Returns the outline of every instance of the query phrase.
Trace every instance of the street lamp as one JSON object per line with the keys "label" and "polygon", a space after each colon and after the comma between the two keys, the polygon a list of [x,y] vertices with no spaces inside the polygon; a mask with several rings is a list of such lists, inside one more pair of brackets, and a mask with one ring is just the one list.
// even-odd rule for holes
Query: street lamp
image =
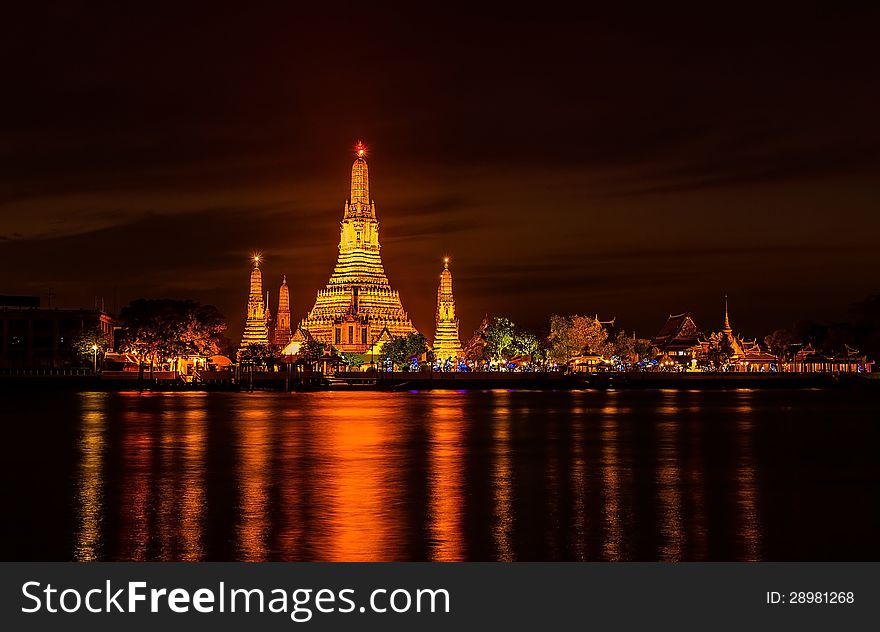
{"label": "street lamp", "polygon": [[93,371],[93,373],[97,374],[97,352],[98,348],[97,344],[93,344],[91,348],[92,348],[94,356]]}

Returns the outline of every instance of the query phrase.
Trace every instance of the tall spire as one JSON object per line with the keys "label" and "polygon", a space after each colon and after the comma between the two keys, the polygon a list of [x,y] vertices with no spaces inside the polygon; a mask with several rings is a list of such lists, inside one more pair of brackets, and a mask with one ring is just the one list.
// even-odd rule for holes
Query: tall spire
{"label": "tall spire", "polygon": [[286,346],[290,340],[292,334],[290,320],[290,304],[289,289],[285,274],[283,278],[279,291],[278,308],[273,336],[274,343],[282,346]]}
{"label": "tall spire", "polygon": [[369,212],[371,208],[368,167],[365,159],[366,151],[365,145],[359,140],[355,147],[356,158],[352,166],[351,179],[351,190],[349,203],[349,207],[358,214]]}
{"label": "tall spire", "polygon": [[441,273],[437,296],[436,329],[433,346],[434,356],[444,365],[449,358],[453,359],[453,370],[455,370],[454,360],[462,355],[459,333],[459,322],[456,316],[452,274],[449,268],[449,257],[444,257],[444,268]]}
{"label": "tall spire", "polygon": [[261,273],[259,267],[260,262],[262,258],[260,254],[254,254],[252,258],[253,264],[253,268],[251,272],[250,283],[250,300],[253,301],[255,299],[261,302],[262,298],[262,284]]}
{"label": "tall spire", "polygon": [[260,268],[261,256],[258,252],[252,256],[253,267],[250,276],[250,284],[245,327],[242,337],[240,351],[244,349],[250,344],[268,344],[267,310],[262,291],[262,277]]}
{"label": "tall spire", "polygon": [[271,316],[269,296],[269,290],[267,289],[265,293],[265,297],[264,308],[265,311],[264,318],[268,325],[271,323]]}
{"label": "tall spire", "polygon": [[356,156],[351,173],[351,197],[346,202],[342,220],[339,225],[338,259],[326,287],[318,292],[314,305],[305,319],[300,322],[299,330],[318,341],[332,345],[339,351],[364,353],[373,346],[384,331],[391,336],[405,336],[415,330],[401,302],[398,292],[392,289],[383,266],[380,253],[379,224],[370,195],[365,146],[359,142],[355,149]]}
{"label": "tall spire", "polygon": [[732,329],[730,325],[729,319],[728,306],[728,298],[726,294],[724,296],[724,313],[723,332],[727,333],[731,333]]}

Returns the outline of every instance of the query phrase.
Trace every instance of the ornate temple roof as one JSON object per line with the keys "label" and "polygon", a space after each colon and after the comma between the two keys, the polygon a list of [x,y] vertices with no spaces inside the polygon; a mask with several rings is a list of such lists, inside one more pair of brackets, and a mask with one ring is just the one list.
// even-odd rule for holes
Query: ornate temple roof
{"label": "ornate temple roof", "polygon": [[268,322],[269,318],[268,303],[268,295],[265,302],[262,291],[262,276],[260,268],[261,257],[258,253],[252,257],[253,265],[250,276],[250,283],[245,326],[240,345],[240,350],[244,349],[251,344],[265,344],[269,343],[268,332]]}
{"label": "ornate temple roof", "polygon": [[449,268],[449,257],[444,257],[444,268],[441,273],[437,296],[436,325],[433,347],[434,352],[438,359],[454,358],[461,355],[461,346],[459,332],[459,323],[456,315],[452,274]]}
{"label": "ornate temple roof", "polygon": [[[392,289],[384,269],[380,253],[379,226],[370,196],[368,167],[365,159],[366,149],[360,141],[355,147],[356,155],[351,172],[351,197],[346,203],[340,230],[337,262],[325,288],[318,291],[314,305],[300,325],[319,341],[335,345],[342,350],[361,352],[384,326],[394,335],[399,336],[415,331],[397,293]],[[344,333],[338,328],[344,323],[346,327]]]}
{"label": "ornate temple roof", "polygon": [[699,346],[699,338],[701,333],[689,311],[676,315],[670,315],[661,329],[652,340],[651,344],[661,352],[672,351],[682,351]]}
{"label": "ornate temple roof", "polygon": [[285,311],[289,311],[290,305],[289,291],[289,287],[286,279],[286,275],[283,275],[282,283],[279,289],[279,312]]}

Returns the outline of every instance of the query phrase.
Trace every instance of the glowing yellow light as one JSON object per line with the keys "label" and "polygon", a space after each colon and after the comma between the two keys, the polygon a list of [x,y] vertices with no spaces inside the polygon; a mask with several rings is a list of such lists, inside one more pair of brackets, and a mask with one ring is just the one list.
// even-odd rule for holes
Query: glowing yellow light
{"label": "glowing yellow light", "polygon": [[448,263],[449,261],[449,257],[444,257],[443,261],[445,262],[443,263]]}
{"label": "glowing yellow light", "polygon": [[96,344],[93,344],[91,348],[94,351],[96,351],[98,348]]}
{"label": "glowing yellow light", "polygon": [[254,253],[252,257],[252,259],[255,264],[259,264],[260,260],[261,262],[262,257],[261,253]]}
{"label": "glowing yellow light", "polygon": [[358,157],[363,158],[366,152],[366,148],[363,142],[359,141],[358,141],[355,147],[356,152]]}

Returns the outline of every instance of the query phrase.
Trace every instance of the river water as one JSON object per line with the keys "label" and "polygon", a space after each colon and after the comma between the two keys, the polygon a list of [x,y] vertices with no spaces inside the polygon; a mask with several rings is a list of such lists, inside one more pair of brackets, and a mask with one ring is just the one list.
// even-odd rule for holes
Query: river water
{"label": "river water", "polygon": [[3,523],[2,560],[880,560],[880,401],[873,390],[831,390],[623,391],[546,391],[238,393],[28,392],[2,394]]}

